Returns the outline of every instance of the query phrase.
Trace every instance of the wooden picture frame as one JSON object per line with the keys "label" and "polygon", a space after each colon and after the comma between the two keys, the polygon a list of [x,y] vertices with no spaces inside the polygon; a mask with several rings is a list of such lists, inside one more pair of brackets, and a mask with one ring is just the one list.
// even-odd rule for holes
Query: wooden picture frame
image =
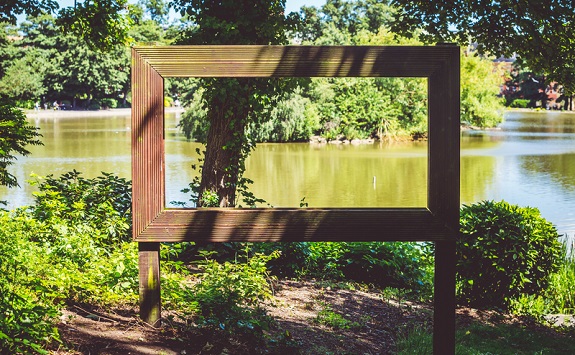
{"label": "wooden picture frame", "polygon": [[[207,46],[163,46],[133,47],[132,52],[132,126],[133,240],[139,243],[141,317],[153,325],[160,320],[159,243],[187,241],[210,242],[248,241],[253,242],[304,241],[435,241],[436,261],[434,324],[434,353],[445,354],[454,352],[455,316],[455,242],[459,232],[460,71],[460,51],[458,46],[448,44],[433,46]],[[299,208],[214,209],[210,208],[190,209],[167,208],[165,204],[164,97],[163,80],[167,77],[413,77],[428,78],[428,163],[427,206],[419,208]]]}

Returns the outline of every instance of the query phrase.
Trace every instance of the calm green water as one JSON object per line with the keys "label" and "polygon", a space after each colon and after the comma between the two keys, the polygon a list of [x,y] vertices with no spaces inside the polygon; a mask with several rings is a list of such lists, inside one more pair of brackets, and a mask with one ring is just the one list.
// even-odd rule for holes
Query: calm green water
{"label": "calm green water", "polygon": [[[312,207],[410,207],[426,205],[427,143],[352,145],[321,145],[300,144],[260,144],[247,162],[247,176],[255,181],[252,191],[275,207],[298,207],[302,198]],[[485,199],[504,200],[521,205],[538,207],[544,216],[558,226],[559,232],[574,236],[575,229],[575,114],[552,112],[508,112],[500,130],[463,132],[461,140],[461,202],[467,204]],[[18,160],[11,168],[23,187],[9,190],[0,186],[0,200],[8,200],[11,207],[31,204],[33,190],[26,182],[32,172],[41,175],[53,174],[57,175],[75,169],[90,177],[98,175],[102,170],[130,178],[130,116],[108,116],[93,117],[51,118],[30,119],[41,128],[45,147],[31,147],[32,155]],[[166,119],[166,170],[167,202],[175,200],[184,201],[188,198],[179,192],[195,176],[189,165],[196,162],[195,149],[198,145],[188,141],[174,128],[179,118],[176,114],[167,114]]]}

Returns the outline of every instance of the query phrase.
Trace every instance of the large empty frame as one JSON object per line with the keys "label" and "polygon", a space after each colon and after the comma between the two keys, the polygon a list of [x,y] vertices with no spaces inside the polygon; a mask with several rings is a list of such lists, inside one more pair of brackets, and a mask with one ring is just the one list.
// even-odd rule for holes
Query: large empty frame
{"label": "large empty frame", "polygon": [[[425,47],[395,46],[194,46],[136,47],[132,49],[132,121],[133,237],[139,244],[141,317],[151,323],[158,322],[160,315],[159,242],[193,241],[214,242],[237,241],[267,242],[272,241],[432,241],[436,243],[434,327],[434,354],[454,353],[455,313],[455,243],[459,228],[459,48],[451,44]],[[163,77],[426,77],[428,81],[428,206],[423,208],[251,209],[169,209],[165,207]]]}

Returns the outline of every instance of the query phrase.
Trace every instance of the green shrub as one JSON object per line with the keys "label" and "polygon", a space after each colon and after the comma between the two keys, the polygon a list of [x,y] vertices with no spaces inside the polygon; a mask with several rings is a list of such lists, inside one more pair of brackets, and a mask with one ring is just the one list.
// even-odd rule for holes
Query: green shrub
{"label": "green shrub", "polygon": [[524,99],[514,99],[514,100],[510,102],[508,106],[514,108],[526,108],[529,106],[530,100]]}
{"label": "green shrub", "polygon": [[268,269],[275,275],[291,277],[296,276],[310,276],[322,279],[343,280],[348,280],[371,284],[383,287],[393,287],[403,289],[424,296],[432,295],[433,273],[433,255],[430,243],[382,242],[288,242],[284,243],[221,243],[207,246],[216,253],[219,261],[230,260],[242,248],[249,247],[251,252],[267,254],[274,252],[279,252],[279,257],[271,259],[267,264]]}
{"label": "green shrub", "polygon": [[71,226],[81,227],[87,225],[105,233],[97,233],[103,237],[96,240],[100,245],[106,246],[117,245],[122,241],[131,241],[131,183],[124,178],[120,178],[112,174],[103,172],[101,176],[89,179],[82,177],[80,172],[73,170],[56,178],[50,175],[44,178],[38,177],[29,183],[36,185],[39,191],[34,193],[35,205],[30,208],[37,220],[46,221],[53,217],[71,222]]}
{"label": "green shrub", "polygon": [[138,293],[138,256],[136,243],[126,243],[129,227],[130,185],[125,181],[109,174],[93,179],[83,179],[74,171],[56,179],[50,176],[44,180],[36,180],[39,189],[34,206],[0,214],[0,353],[44,353],[45,344],[60,340],[54,323],[64,302],[88,302],[104,305],[123,303],[136,304]]}
{"label": "green shrub", "polygon": [[25,215],[0,211],[0,353],[5,354],[40,353],[47,353],[42,350],[45,344],[60,340],[56,327],[52,324],[59,314],[59,295],[49,281],[57,276],[57,272],[45,256],[45,251],[39,246],[29,240],[31,235],[42,229],[42,225]]}
{"label": "green shrub", "polygon": [[118,105],[118,103],[116,99],[110,98],[103,98],[105,99],[100,99],[100,105],[104,108],[116,108]]}
{"label": "green shrub", "polygon": [[270,260],[267,265],[270,272],[274,275],[285,277],[304,276],[306,272],[311,251],[310,247],[313,243],[305,242],[275,242],[271,243],[255,243],[251,245],[253,251],[264,254],[270,254],[275,251],[279,251],[279,257]]}
{"label": "green shrub", "polygon": [[199,265],[203,272],[198,283],[192,287],[192,292],[198,305],[204,325],[211,326],[231,332],[245,332],[252,333],[252,331],[265,329],[267,325],[267,319],[264,317],[265,313],[261,306],[263,302],[272,298],[273,294],[270,282],[273,278],[269,275],[266,265],[271,259],[279,257],[279,253],[275,252],[269,255],[256,254],[251,257],[247,257],[245,262],[227,262],[220,263],[208,257],[211,253],[205,253],[206,258]]}
{"label": "green shrub", "polygon": [[562,264],[556,272],[551,274],[549,278],[549,285],[542,294],[532,295],[522,295],[511,303],[511,310],[514,314],[527,315],[538,317],[550,314],[575,314],[575,256],[572,249],[569,254],[565,253]]}
{"label": "green shrub", "polygon": [[479,203],[462,207],[460,215],[461,237],[457,244],[457,268],[458,272],[457,281],[459,302],[479,308],[494,307],[507,308],[510,300],[518,297],[522,294],[535,294],[547,288],[550,275],[557,270],[561,263],[562,247],[556,228],[542,217],[536,208],[521,207],[504,202],[483,201]]}
{"label": "green shrub", "polygon": [[433,262],[430,244],[397,242],[334,242],[330,243],[310,243],[310,252],[308,266],[315,276],[329,276],[373,284],[383,287],[394,287],[419,292],[430,293],[432,286],[432,278]]}

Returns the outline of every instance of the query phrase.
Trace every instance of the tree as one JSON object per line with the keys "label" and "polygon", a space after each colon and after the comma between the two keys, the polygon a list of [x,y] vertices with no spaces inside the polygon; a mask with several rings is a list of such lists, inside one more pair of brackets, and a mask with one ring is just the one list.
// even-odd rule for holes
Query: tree
{"label": "tree", "polygon": [[25,38],[15,43],[22,53],[35,52],[36,64],[27,67],[34,70],[42,82],[42,88],[48,100],[59,100],[66,99],[74,102],[74,107],[77,107],[77,99],[84,99],[88,107],[92,98],[117,98],[126,93],[129,82],[129,58],[128,53],[124,45],[110,46],[105,52],[91,47],[85,42],[72,34],[61,33],[58,29],[57,20],[47,13],[38,17],[28,17],[27,21],[23,22],[20,29]]}
{"label": "tree", "polygon": [[27,13],[25,14],[36,16],[44,12],[52,12],[59,8],[58,2],[53,0],[5,0],[0,3],[0,22],[7,22],[12,24],[16,24],[16,15]]}
{"label": "tree", "polygon": [[[327,0],[325,4],[319,9],[312,7],[302,7],[298,15],[299,19],[298,33],[302,41],[317,44],[319,38],[328,38],[335,32],[342,38],[349,38],[354,37],[364,30],[373,33],[377,33],[382,26],[387,26],[392,22],[394,9],[387,4],[377,0],[357,0],[353,1],[337,0]],[[339,44],[343,44],[340,39]]]}
{"label": "tree", "polygon": [[575,3],[571,0],[518,0],[489,1],[463,0],[446,1],[410,0],[391,0],[392,4],[398,7],[393,30],[408,35],[418,28],[423,28],[423,38],[428,42],[455,42],[465,45],[476,43],[480,53],[487,53],[492,55],[510,57],[517,53],[519,64],[527,66],[533,71],[545,74],[550,78],[563,84],[569,92],[575,91]]}
{"label": "tree", "polygon": [[[246,128],[256,112],[264,109],[265,97],[275,89],[278,81],[272,82],[261,79],[234,78],[203,80],[205,102],[209,127],[199,190],[198,206],[206,206],[206,201],[211,200],[210,204],[222,207],[234,206],[236,202],[236,189],[246,182],[241,178],[244,170],[244,162],[253,145],[246,133]],[[189,16],[191,23],[181,42],[191,44],[283,44],[287,42],[286,31],[289,22],[284,15],[285,0],[248,0],[195,0],[191,1],[177,0],[173,3],[183,16]],[[206,199],[207,195],[212,196],[217,195],[217,199]]]}
{"label": "tree", "polygon": [[[36,127],[30,126],[26,121],[26,117],[22,111],[14,107],[14,98],[4,95],[0,95],[0,185],[11,187],[19,186],[15,176],[7,172],[7,167],[12,164],[16,158],[15,154],[28,155],[27,145],[39,145],[43,144],[39,140],[40,135]],[[21,1],[8,0],[0,3],[0,21],[15,24],[17,15],[25,12],[31,14],[38,14],[42,11],[51,11],[57,9],[57,2],[49,0],[27,0]],[[5,47],[8,45],[3,33],[0,42],[0,47]],[[3,79],[8,69],[0,65],[0,73]],[[0,52],[0,58],[5,60],[6,52],[2,49]]]}
{"label": "tree", "polygon": [[27,145],[42,145],[38,138],[42,135],[38,134],[37,128],[29,125],[26,121],[26,117],[22,111],[8,104],[0,102],[0,185],[4,185],[10,187],[17,187],[18,183],[15,177],[7,171],[7,167],[13,163],[16,158],[16,153],[25,156],[30,153],[26,148]]}
{"label": "tree", "polygon": [[[126,0],[87,0],[83,3],[79,4],[77,9],[66,8],[61,11],[62,24],[67,24],[73,31],[82,32],[87,41],[102,48],[110,47],[118,43],[124,43],[126,38],[126,23],[124,15],[121,11],[126,4]],[[27,124],[24,113],[15,107],[15,93],[0,95],[0,185],[5,185],[11,187],[19,185],[13,175],[7,172],[7,167],[16,159],[15,152],[26,156],[29,152],[25,147],[30,144],[35,145],[42,144],[38,139],[40,135],[36,128]],[[0,21],[16,24],[16,15],[25,13],[29,15],[38,16],[44,13],[55,12],[58,8],[58,2],[51,0],[8,0],[0,2]],[[27,87],[21,88],[20,93],[21,97],[38,94],[42,91],[30,83]],[[2,65],[0,71],[4,78],[10,67],[6,68]],[[0,43],[0,47],[4,47],[7,41],[3,37]],[[17,69],[23,62],[17,62],[13,70]],[[5,56],[4,49],[0,53],[0,58]]]}
{"label": "tree", "polygon": [[167,22],[167,18],[170,9],[169,5],[166,1],[160,0],[139,0],[139,4],[143,5],[147,10],[148,13],[150,14],[151,20],[159,24],[164,24]]}
{"label": "tree", "polygon": [[128,41],[129,17],[127,13],[128,4],[128,0],[86,0],[83,2],[75,3],[75,7],[62,8],[59,13],[59,22],[62,27],[67,29],[67,33],[71,32],[87,43],[94,49],[106,51],[113,48],[119,44],[124,44]]}
{"label": "tree", "polygon": [[6,95],[19,101],[32,100],[36,100],[47,91],[43,85],[43,74],[41,65],[42,61],[37,59],[34,55],[34,51],[30,51],[24,58],[15,59],[7,69],[0,81],[0,95]]}

